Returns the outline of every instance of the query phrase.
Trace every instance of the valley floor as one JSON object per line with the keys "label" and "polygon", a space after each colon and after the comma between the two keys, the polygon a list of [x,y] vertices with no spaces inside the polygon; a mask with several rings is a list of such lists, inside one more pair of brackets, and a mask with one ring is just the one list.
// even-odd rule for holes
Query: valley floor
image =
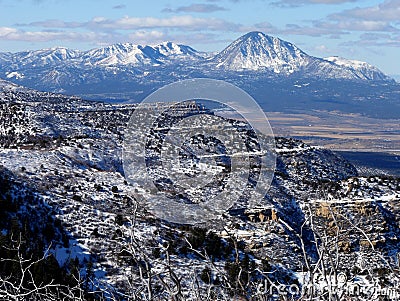
{"label": "valley floor", "polygon": [[367,117],[357,114],[346,114],[335,111],[300,111],[292,113],[272,112],[266,113],[276,136],[288,136],[295,137],[313,145],[317,145],[334,150],[360,151],[367,152],[383,152],[396,154],[400,154],[400,124],[398,119],[380,119]]}

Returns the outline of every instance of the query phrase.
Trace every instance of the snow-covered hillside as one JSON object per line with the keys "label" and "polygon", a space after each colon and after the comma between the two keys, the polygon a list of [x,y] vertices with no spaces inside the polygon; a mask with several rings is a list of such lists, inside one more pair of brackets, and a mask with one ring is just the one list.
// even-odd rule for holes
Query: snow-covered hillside
{"label": "snow-covered hillside", "polygon": [[156,60],[160,58],[159,57],[149,54],[143,46],[130,44],[131,43],[126,43],[122,44],[115,44],[107,47],[96,49],[91,50],[84,54],[82,58],[84,64],[89,64],[105,66],[116,65],[127,65],[131,64],[134,65],[161,64]]}
{"label": "snow-covered hillside", "polygon": [[72,61],[80,56],[81,52],[76,50],[72,50],[64,47],[58,47],[52,48],[39,50],[29,51],[20,52],[12,55],[9,59],[11,62],[11,66],[12,66],[18,69],[22,66],[26,68],[33,67],[53,66],[67,61]]}
{"label": "snow-covered hillside", "polygon": [[330,61],[339,66],[346,68],[351,71],[361,79],[380,80],[387,80],[390,78],[384,74],[377,68],[368,63],[356,60],[351,60],[335,56],[331,57],[324,58],[324,60]]}
{"label": "snow-covered hillside", "polygon": [[[400,248],[399,238],[400,212],[400,179],[380,176],[359,177],[354,166],[331,151],[308,145],[296,139],[276,138],[277,166],[272,185],[265,198],[263,207],[257,208],[236,207],[227,209],[225,213],[211,222],[196,227],[172,224],[155,218],[142,200],[146,192],[128,183],[123,176],[121,152],[125,126],[136,105],[113,105],[20,88],[3,81],[0,86],[0,175],[9,174],[36,196],[24,207],[24,194],[0,195],[0,201],[6,213],[1,234],[10,236],[12,221],[21,221],[21,228],[43,222],[34,215],[30,216],[26,208],[40,208],[61,231],[56,231],[52,243],[45,246],[67,272],[71,271],[67,263],[74,262],[82,275],[92,286],[82,285],[83,290],[93,289],[115,295],[122,300],[129,300],[132,294],[143,300],[172,297],[171,287],[180,287],[181,300],[206,300],[209,293],[218,294],[218,300],[230,300],[260,293],[257,289],[266,283],[293,285],[305,285],[311,269],[319,279],[325,279],[333,269],[346,275],[349,285],[369,274],[381,284],[399,290],[394,281],[399,278],[396,259]],[[179,116],[165,114],[165,122],[179,122]],[[160,139],[146,134],[149,149],[153,146],[152,139]],[[366,300],[363,296],[348,296],[356,300]],[[91,278],[87,280],[88,265],[91,269]],[[372,278],[365,277],[366,285],[372,283]],[[312,283],[317,289],[321,283]],[[249,180],[248,190],[253,186]]]}

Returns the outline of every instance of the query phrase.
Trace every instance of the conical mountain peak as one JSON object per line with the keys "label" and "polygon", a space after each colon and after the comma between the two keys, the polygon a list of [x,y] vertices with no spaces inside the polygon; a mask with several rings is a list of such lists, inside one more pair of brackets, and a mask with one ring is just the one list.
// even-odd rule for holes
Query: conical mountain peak
{"label": "conical mountain peak", "polygon": [[252,70],[269,69],[277,73],[285,73],[289,74],[298,70],[309,62],[310,58],[307,54],[291,43],[287,42],[275,37],[270,36],[260,32],[255,31],[246,34],[237,39],[215,57],[214,60],[219,68],[234,70]]}

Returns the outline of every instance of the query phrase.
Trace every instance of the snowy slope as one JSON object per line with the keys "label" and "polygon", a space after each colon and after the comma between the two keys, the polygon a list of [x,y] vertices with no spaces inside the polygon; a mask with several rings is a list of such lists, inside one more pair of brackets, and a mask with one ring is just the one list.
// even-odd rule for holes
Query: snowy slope
{"label": "snowy slope", "polygon": [[[347,161],[330,151],[307,145],[296,139],[276,138],[277,164],[274,180],[265,200],[266,206],[242,213],[229,212],[213,223],[204,225],[207,229],[202,239],[200,229],[175,226],[156,219],[144,208],[138,196],[147,193],[126,182],[121,169],[121,151],[126,124],[136,105],[113,105],[24,89],[0,80],[0,87],[5,87],[0,96],[0,164],[28,187],[34,187],[42,208],[58,219],[70,242],[63,250],[60,244],[53,244],[51,249],[61,265],[77,256],[83,268],[85,259],[91,257],[97,281],[132,295],[144,292],[141,275],[142,257],[149,263],[151,275],[161,275],[165,278],[152,278],[157,286],[156,295],[170,296],[160,283],[168,280],[168,268],[172,267],[176,279],[182,279],[181,285],[183,294],[193,294],[192,276],[201,274],[208,265],[215,275],[222,275],[219,281],[224,281],[233,269],[228,269],[237,258],[244,258],[252,264],[251,270],[262,270],[272,281],[291,285],[295,279],[288,277],[304,272],[303,250],[299,238],[303,239],[307,256],[314,258],[312,233],[327,233],[329,241],[340,239],[340,250],[326,253],[337,254],[339,270],[355,278],[359,276],[354,268],[361,254],[372,270],[383,266],[381,258],[393,261],[400,248],[399,238],[400,210],[400,179],[376,176],[358,178],[356,169]],[[341,220],[331,223],[331,212],[338,212],[337,217],[350,216],[357,222],[357,230]],[[310,210],[315,210],[315,228],[308,227],[306,216]],[[196,285],[207,288],[204,278],[195,276]],[[44,220],[32,215],[29,221],[33,225]],[[165,121],[178,123],[179,118],[166,115]],[[365,247],[365,236],[371,239],[374,248]],[[209,262],[205,256],[198,256],[204,251],[214,258]],[[340,235],[330,231],[340,224]],[[229,286],[224,283],[214,285],[223,289]],[[259,282],[250,282],[254,289],[259,287]],[[251,280],[257,281],[261,275],[256,273]],[[153,139],[146,132],[142,139]],[[133,257],[127,250],[139,255]],[[391,277],[388,269],[384,276]],[[7,87],[19,88],[10,91]],[[139,203],[137,212],[134,204]],[[182,300],[196,300],[188,297]]]}
{"label": "snowy slope", "polygon": [[198,57],[199,53],[194,49],[192,47],[180,44],[178,44],[171,42],[162,42],[162,43],[152,46],[148,46],[154,49],[159,55],[162,55],[167,57],[172,56],[186,56],[190,57],[191,56]]}
{"label": "snowy slope", "polygon": [[12,65],[18,68],[25,67],[32,67],[53,66],[59,63],[63,62],[70,61],[77,58],[81,55],[81,51],[73,50],[63,47],[57,47],[55,48],[20,52],[16,53],[11,56]]}
{"label": "snowy slope", "polygon": [[0,79],[0,90],[2,91],[7,89],[11,89],[12,88],[17,87],[17,85],[5,80]]}
{"label": "snowy slope", "polygon": [[116,65],[120,64],[125,65],[134,64],[132,65],[144,64],[159,64],[158,60],[157,62],[158,57],[153,57],[144,51],[145,47],[128,43],[122,44],[116,44],[102,48],[90,50],[91,51],[86,52],[82,58],[85,64],[89,64],[105,66]]}
{"label": "snowy slope", "polygon": [[387,80],[390,78],[384,74],[384,73],[374,66],[362,61],[345,59],[337,56],[328,57],[323,59],[335,64],[336,65],[349,70],[353,72],[357,76],[361,79],[380,80]]}
{"label": "snowy slope", "polygon": [[118,43],[105,47],[84,51],[74,50],[62,47],[14,53],[0,53],[0,63],[4,68],[11,67],[17,70],[28,68],[46,67],[52,67],[60,64],[73,65],[81,64],[86,65],[93,65],[106,67],[112,65],[157,65],[161,63],[159,60],[165,60],[169,57],[198,57],[197,51],[189,46],[180,45],[170,42],[164,42],[153,46],[137,45],[130,43]]}

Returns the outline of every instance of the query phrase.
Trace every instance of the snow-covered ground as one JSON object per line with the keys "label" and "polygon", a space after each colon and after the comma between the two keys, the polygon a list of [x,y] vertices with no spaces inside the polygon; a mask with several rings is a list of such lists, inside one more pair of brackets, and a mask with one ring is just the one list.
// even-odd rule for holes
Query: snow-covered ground
{"label": "snow-covered ground", "polygon": [[[277,166],[273,182],[262,207],[247,211],[240,208],[227,212],[217,220],[198,225],[217,235],[225,254],[211,260],[190,249],[185,240],[193,236],[193,227],[172,224],[156,219],[140,200],[147,196],[145,191],[127,182],[123,175],[121,155],[124,129],[134,105],[115,106],[82,101],[78,99],[15,89],[0,93],[1,120],[0,127],[0,164],[39,195],[69,235],[69,248],[56,243],[51,250],[61,265],[75,257],[82,261],[93,260],[98,282],[104,286],[111,285],[121,290],[143,287],[142,279],[133,277],[150,261],[152,274],[169,278],[171,265],[182,282],[186,294],[190,295],[190,289],[196,276],[207,267],[211,268],[213,276],[226,274],[226,264],[249,255],[259,269],[263,261],[268,261],[271,281],[282,281],[289,276],[301,281],[304,259],[302,239],[311,260],[317,256],[312,247],[313,234],[334,231],[340,224],[339,269],[350,273],[361,257],[377,268],[383,269],[382,257],[391,265],[395,265],[399,244],[400,196],[399,179],[379,176],[358,177],[356,169],[348,162],[328,150],[307,145],[295,139],[276,138]],[[206,161],[195,168],[213,175],[223,172],[221,167]],[[189,165],[180,165],[181,172],[195,175],[197,171]],[[315,225],[310,224],[309,212],[313,213]],[[239,249],[236,254],[232,241],[236,241]],[[327,234],[331,242],[336,237],[331,234]],[[337,213],[336,220],[332,219],[332,212]],[[365,271],[360,267],[359,279]],[[206,283],[200,282],[200,287],[206,287]]]}

